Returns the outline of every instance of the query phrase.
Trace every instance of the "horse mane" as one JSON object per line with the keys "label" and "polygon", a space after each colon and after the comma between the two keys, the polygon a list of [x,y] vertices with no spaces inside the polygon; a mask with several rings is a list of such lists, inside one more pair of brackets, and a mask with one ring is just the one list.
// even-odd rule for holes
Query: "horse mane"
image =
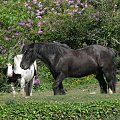
{"label": "horse mane", "polygon": [[59,43],[58,42],[56,43],[44,43],[42,44],[44,48],[43,49],[45,54],[56,54],[62,56],[66,53],[68,49],[70,50],[71,49],[68,45]]}

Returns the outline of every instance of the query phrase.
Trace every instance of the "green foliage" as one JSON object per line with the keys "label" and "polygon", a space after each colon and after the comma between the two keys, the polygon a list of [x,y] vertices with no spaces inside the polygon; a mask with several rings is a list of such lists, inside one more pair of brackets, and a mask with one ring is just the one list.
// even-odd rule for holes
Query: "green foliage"
{"label": "green foliage", "polygon": [[15,102],[10,102],[4,105],[0,106],[0,118],[1,120],[8,119],[15,120],[20,119],[18,120],[27,119],[31,120],[33,119],[38,120],[36,119],[47,120],[57,120],[55,119],[62,120],[74,120],[78,119],[87,120],[99,120],[97,119],[108,120],[119,119],[120,117],[120,100],[114,100],[110,101],[105,101],[95,102],[87,104],[74,103],[70,103],[64,104],[65,103],[55,104],[48,103],[34,102],[17,103]]}
{"label": "green foliage", "polygon": [[6,77],[4,72],[6,68],[7,67],[1,68],[0,66],[0,92],[10,92],[10,85],[8,85],[8,81],[7,77]]}

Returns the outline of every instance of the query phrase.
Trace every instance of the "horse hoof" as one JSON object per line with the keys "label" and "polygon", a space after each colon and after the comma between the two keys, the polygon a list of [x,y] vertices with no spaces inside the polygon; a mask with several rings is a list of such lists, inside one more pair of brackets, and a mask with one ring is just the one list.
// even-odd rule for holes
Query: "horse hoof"
{"label": "horse hoof", "polygon": [[109,94],[113,94],[113,92],[110,88],[109,90]]}
{"label": "horse hoof", "polygon": [[24,97],[27,99],[31,97],[29,96]]}
{"label": "horse hoof", "polygon": [[60,95],[66,95],[66,93],[64,92],[60,92]]}

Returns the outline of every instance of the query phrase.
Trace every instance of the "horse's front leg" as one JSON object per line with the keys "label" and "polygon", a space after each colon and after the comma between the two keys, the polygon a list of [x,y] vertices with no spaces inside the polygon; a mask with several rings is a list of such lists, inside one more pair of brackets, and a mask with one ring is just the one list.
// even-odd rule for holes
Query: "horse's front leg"
{"label": "horse's front leg", "polygon": [[61,72],[56,79],[53,84],[53,89],[54,95],[60,95],[64,93],[65,95],[65,91],[63,89],[62,81],[65,77],[64,73]]}
{"label": "horse's front leg", "polygon": [[29,95],[30,96],[32,96],[32,91],[33,83],[33,79],[31,79],[29,83],[28,89]]}
{"label": "horse's front leg", "polygon": [[22,77],[20,81],[20,84],[21,88],[20,93],[23,97],[26,96],[25,91],[25,79]]}
{"label": "horse's front leg", "polygon": [[12,94],[14,98],[16,94],[14,83],[11,83]]}

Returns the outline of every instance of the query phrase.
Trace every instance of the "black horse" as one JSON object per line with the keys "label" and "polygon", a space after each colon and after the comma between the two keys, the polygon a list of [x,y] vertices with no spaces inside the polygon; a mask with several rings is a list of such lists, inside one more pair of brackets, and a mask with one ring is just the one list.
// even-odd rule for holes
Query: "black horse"
{"label": "black horse", "polygon": [[[49,68],[55,80],[53,84],[53,87],[54,95],[61,94],[65,94],[65,92],[63,88],[62,80],[67,77],[82,77],[87,75],[94,74],[96,75],[96,78],[99,82],[101,93],[107,93],[107,89],[109,89],[110,93],[114,93],[116,92],[115,88],[116,88],[115,82],[116,84],[116,69],[115,64],[116,66],[116,60],[114,51],[110,48],[105,47],[98,45],[91,45],[81,49],[74,50],[67,46],[63,44],[55,43],[29,43],[31,44],[26,44],[23,48],[23,56],[21,64],[21,67],[24,69],[28,69],[30,66],[37,58],[43,61]],[[106,79],[103,78],[105,77]]]}

